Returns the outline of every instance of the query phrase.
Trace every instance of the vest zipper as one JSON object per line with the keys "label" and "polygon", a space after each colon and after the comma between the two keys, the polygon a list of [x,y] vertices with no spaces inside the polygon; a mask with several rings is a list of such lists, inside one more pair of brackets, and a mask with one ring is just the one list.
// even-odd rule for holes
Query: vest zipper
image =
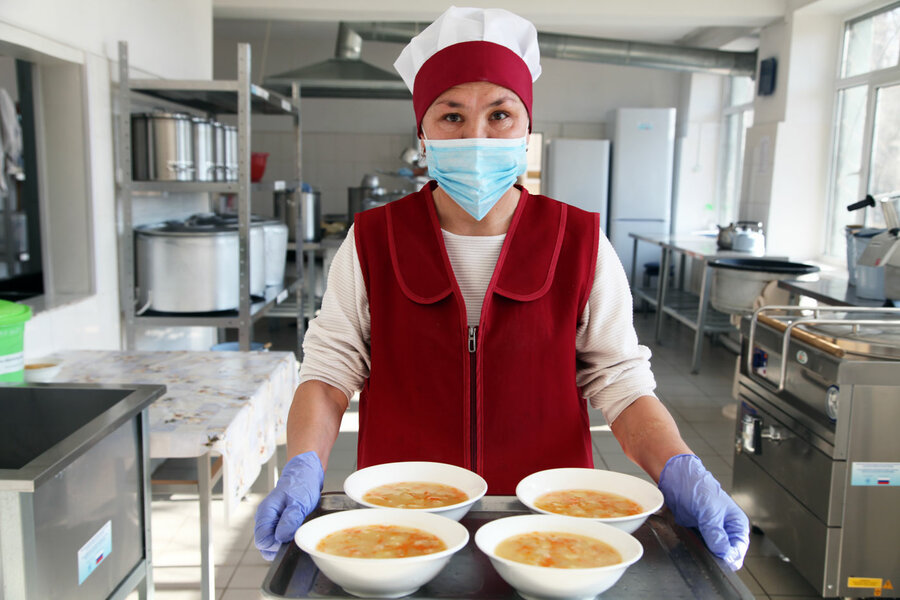
{"label": "vest zipper", "polygon": [[477,381],[476,377],[477,369],[477,326],[468,326],[468,349],[470,357],[470,447],[472,471],[477,473]]}

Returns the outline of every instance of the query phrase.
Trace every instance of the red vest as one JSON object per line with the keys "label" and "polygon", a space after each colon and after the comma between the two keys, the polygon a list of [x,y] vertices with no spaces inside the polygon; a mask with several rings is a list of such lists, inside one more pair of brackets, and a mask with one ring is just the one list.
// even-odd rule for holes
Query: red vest
{"label": "red vest", "polygon": [[576,366],[575,331],[592,287],[599,236],[599,216],[523,190],[484,300],[480,323],[473,338],[467,323],[465,305],[446,252],[432,196],[433,181],[417,193],[355,216],[355,241],[368,295],[371,324],[371,371],[361,393],[358,456],[358,467],[395,461],[424,460],[450,463],[475,471],[487,480],[490,494],[513,494],[520,479],[537,470],[559,467],[593,467],[587,405],[575,383]]}

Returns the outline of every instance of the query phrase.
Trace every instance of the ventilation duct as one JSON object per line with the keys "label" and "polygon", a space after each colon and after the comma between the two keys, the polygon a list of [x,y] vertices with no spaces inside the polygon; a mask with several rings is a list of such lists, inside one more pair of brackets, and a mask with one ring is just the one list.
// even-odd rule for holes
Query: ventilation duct
{"label": "ventilation duct", "polygon": [[[400,43],[404,44],[427,27],[429,23],[401,22],[340,22],[334,58],[267,78],[263,84],[274,89],[289,92],[292,81],[299,81],[303,97],[387,98],[396,99],[408,99],[412,96],[399,76],[364,62],[360,59],[363,40]],[[542,58],[550,58],[723,75],[756,77],[757,52],[737,52],[678,46],[539,32],[538,39]]]}
{"label": "ventilation duct", "polygon": [[[538,37],[541,57],[673,70],[710,73],[720,75],[743,76],[755,77],[757,57],[757,52],[736,52],[668,45],[539,32]],[[429,23],[379,22],[349,22],[348,26],[356,32],[363,40],[406,43],[425,28]]]}

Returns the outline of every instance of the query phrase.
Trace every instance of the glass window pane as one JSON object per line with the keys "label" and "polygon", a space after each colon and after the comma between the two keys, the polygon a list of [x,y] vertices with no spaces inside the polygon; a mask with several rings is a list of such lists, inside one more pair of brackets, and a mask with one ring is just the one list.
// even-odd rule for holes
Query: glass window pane
{"label": "glass window pane", "polygon": [[826,253],[835,256],[843,256],[845,252],[844,226],[861,222],[863,215],[846,211],[847,206],[860,199],[859,188],[867,98],[867,85],[841,90],[838,94],[838,124],[834,160],[832,187],[832,196],[828,237],[826,241]]}
{"label": "glass window pane", "polygon": [[[877,196],[883,194],[900,194],[900,84],[879,88],[876,95],[876,102],[872,151],[868,192]],[[881,211],[876,209],[873,213],[873,225],[884,226]]]}
{"label": "glass window pane", "polygon": [[752,78],[748,77],[733,77],[731,83],[730,106],[735,106],[747,104],[753,101],[754,87],[754,82]]}
{"label": "glass window pane", "polygon": [[737,220],[740,197],[744,149],[747,129],[752,125],[753,115],[752,109],[740,112],[727,115],[725,119],[725,138],[724,157],[720,179],[720,197],[718,209],[718,222],[724,225]]}
{"label": "glass window pane", "polygon": [[893,66],[900,64],[900,4],[890,9],[872,16],[849,24],[845,32],[842,77],[848,77]]}

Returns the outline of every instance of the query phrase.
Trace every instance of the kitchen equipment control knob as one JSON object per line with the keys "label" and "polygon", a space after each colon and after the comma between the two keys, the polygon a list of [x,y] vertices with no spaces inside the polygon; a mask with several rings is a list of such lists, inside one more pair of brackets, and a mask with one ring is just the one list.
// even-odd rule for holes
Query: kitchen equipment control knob
{"label": "kitchen equipment control knob", "polygon": [[826,413],[832,421],[836,421],[837,419],[839,407],[839,387],[835,385],[831,385],[826,389],[825,406]]}

